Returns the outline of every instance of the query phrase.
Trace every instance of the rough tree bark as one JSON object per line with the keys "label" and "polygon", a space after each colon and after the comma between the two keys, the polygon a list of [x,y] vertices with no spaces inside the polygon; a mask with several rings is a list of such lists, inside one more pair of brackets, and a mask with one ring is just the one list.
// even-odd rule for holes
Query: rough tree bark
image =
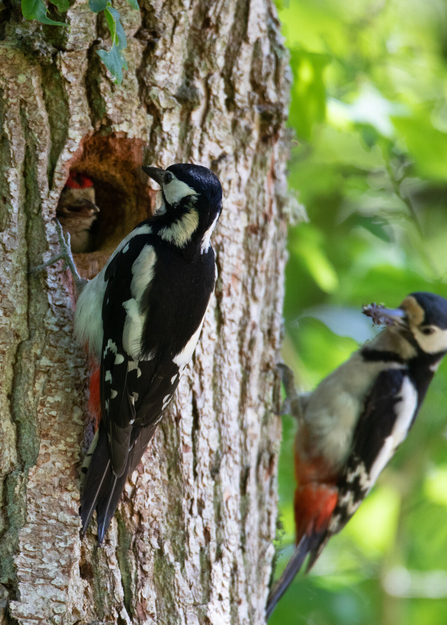
{"label": "rough tree bark", "polygon": [[[113,84],[95,51],[108,30],[83,1],[75,1],[67,14],[68,30],[21,21],[18,6],[3,5],[0,50],[0,480],[2,497],[0,523],[0,624],[34,624],[261,624],[271,570],[276,521],[275,484],[280,425],[274,414],[277,398],[274,367],[280,346],[283,291],[286,198],[284,121],[288,94],[287,62],[271,0],[144,0],[140,13],[117,1],[128,39],[127,59],[129,68],[120,87]],[[98,251],[76,257],[85,276],[95,275],[119,240],[153,208],[155,192],[139,170],[143,162],[166,167],[174,162],[189,161],[210,166],[220,177],[224,191],[224,210],[214,239],[220,278],[193,363],[186,371],[175,402],[129,484],[102,549],[96,547],[94,526],[82,542],[79,536],[79,468],[90,423],[86,407],[88,370],[84,355],[71,336],[74,302],[70,277],[57,266],[35,277],[26,272],[58,249],[52,217],[70,168],[88,173],[95,181],[101,213]]]}

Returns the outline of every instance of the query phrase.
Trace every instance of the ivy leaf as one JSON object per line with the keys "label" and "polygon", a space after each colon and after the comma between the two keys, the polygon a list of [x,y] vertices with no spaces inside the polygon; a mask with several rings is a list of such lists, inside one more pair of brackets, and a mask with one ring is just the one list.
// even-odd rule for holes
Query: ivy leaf
{"label": "ivy leaf", "polygon": [[132,9],[137,10],[139,10],[140,6],[139,8],[138,0],[128,0],[128,2]]}
{"label": "ivy leaf", "polygon": [[111,72],[114,77],[116,84],[121,84],[123,79],[123,75],[122,70],[127,68],[127,64],[118,45],[115,42],[110,50],[111,51],[102,50],[98,50],[97,53],[99,55],[107,69]]}
{"label": "ivy leaf", "polygon": [[47,7],[43,0],[21,0],[21,7],[22,13],[25,18],[29,20],[36,20],[44,24],[51,25],[62,26],[66,26],[66,24],[62,22],[52,20],[47,17]]}
{"label": "ivy leaf", "polygon": [[108,2],[108,0],[89,0],[89,8],[90,8],[92,12],[97,13],[106,9]]}
{"label": "ivy leaf", "polygon": [[105,15],[110,31],[112,39],[112,44],[117,46],[120,51],[126,48],[127,44],[127,41],[123,26],[120,21],[120,16],[118,11],[112,7],[113,6],[108,5],[105,10]]}
{"label": "ivy leaf", "polygon": [[69,8],[70,4],[69,0],[51,0],[51,3],[57,7],[58,11],[62,13],[66,12]]}

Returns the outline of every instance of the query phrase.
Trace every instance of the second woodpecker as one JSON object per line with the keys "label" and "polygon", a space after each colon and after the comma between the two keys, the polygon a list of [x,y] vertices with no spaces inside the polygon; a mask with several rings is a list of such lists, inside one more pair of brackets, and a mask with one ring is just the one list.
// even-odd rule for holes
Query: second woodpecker
{"label": "second woodpecker", "polygon": [[375,339],[362,347],[347,361],[321,382],[314,392],[299,397],[293,386],[293,375],[288,367],[282,366],[284,384],[287,395],[285,412],[289,411],[297,417],[298,427],[295,443],[295,474],[297,482],[294,503],[296,531],[296,548],[284,572],[268,598],[267,617],[272,613],[277,603],[309,555],[307,570],[311,568],[330,538],[344,527],[375,483],[379,475],[406,437],[414,422],[438,365],[447,352],[447,299],[431,293],[415,292],[406,297],[396,310],[374,305],[365,308],[364,313],[387,326]]}

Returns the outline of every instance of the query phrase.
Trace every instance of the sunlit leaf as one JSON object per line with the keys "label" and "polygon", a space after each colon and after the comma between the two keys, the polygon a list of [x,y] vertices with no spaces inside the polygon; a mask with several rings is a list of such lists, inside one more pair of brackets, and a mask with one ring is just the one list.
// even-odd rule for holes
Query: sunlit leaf
{"label": "sunlit leaf", "polygon": [[51,0],[51,3],[57,7],[60,13],[61,12],[66,12],[70,8],[70,4],[69,0]]}
{"label": "sunlit leaf", "polygon": [[427,477],[425,482],[424,489],[426,496],[433,501],[447,506],[447,467],[439,466],[432,470]]}
{"label": "sunlit leaf", "polygon": [[109,1],[109,0],[89,0],[89,6],[92,11],[96,13],[105,10]]}
{"label": "sunlit leaf", "polygon": [[43,0],[21,0],[21,7],[22,13],[25,18],[29,20],[37,20],[43,24],[59,26],[66,26],[66,24],[61,22],[52,20],[47,17],[47,7]]}
{"label": "sunlit leaf", "polygon": [[354,213],[342,223],[349,228],[357,227],[361,227],[367,230],[376,237],[385,242],[390,243],[393,239],[391,226],[389,221],[378,215],[362,215],[358,213]]}
{"label": "sunlit leaf", "polygon": [[442,132],[434,127],[430,122],[430,117],[428,115],[403,118],[394,117],[393,122],[396,128],[401,134],[412,156],[415,160],[418,172],[423,176],[435,180],[447,180],[447,132]]}
{"label": "sunlit leaf", "polygon": [[110,31],[112,39],[113,45],[117,46],[119,50],[125,49],[127,45],[126,35],[125,34],[124,29],[120,21],[120,15],[118,11],[111,6],[107,6],[105,10],[105,15]]}
{"label": "sunlit leaf", "polygon": [[98,50],[97,53],[99,55],[107,69],[111,72],[115,80],[116,84],[121,84],[123,78],[123,74],[122,72],[125,61],[119,48],[115,43],[109,51],[103,50]]}

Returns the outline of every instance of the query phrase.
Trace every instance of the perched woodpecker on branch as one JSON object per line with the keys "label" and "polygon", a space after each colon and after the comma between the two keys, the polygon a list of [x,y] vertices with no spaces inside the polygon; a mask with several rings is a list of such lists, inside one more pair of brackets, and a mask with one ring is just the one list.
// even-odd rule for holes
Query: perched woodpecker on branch
{"label": "perched woodpecker on branch", "polygon": [[99,366],[99,371],[92,374],[90,389],[91,398],[99,397],[100,423],[96,438],[96,447],[88,451],[91,457],[81,498],[82,531],[84,535],[96,509],[100,545],[119,501],[127,476],[135,470],[177,388],[182,371],[193,355],[215,283],[215,256],[209,240],[222,210],[222,189],[218,178],[205,167],[187,164],[174,164],[166,170],[143,166],[144,171],[161,186],[162,206],[156,215],[142,222],[122,241],[100,273],[88,282],[80,279],[71,258],[67,259],[80,291],[75,314],[75,334],[79,341],[87,347]]}
{"label": "perched woodpecker on branch", "polygon": [[385,329],[373,340],[362,347],[346,362],[325,378],[313,392],[300,397],[294,387],[292,371],[284,365],[280,365],[286,394],[285,404],[282,413],[289,411],[297,417],[298,427],[295,443],[295,473],[297,484],[294,501],[296,532],[296,548],[283,574],[271,592],[267,605],[267,618],[271,615],[277,603],[288,587],[308,556],[307,571],[311,568],[332,535],[338,533],[354,514],[375,483],[379,475],[406,437],[413,424],[438,365],[447,352],[447,299],[431,293],[415,292],[406,297],[398,309],[389,309],[373,304],[362,311],[377,324],[386,324]]}
{"label": "perched woodpecker on branch", "polygon": [[92,227],[99,213],[99,209],[95,203],[95,189],[92,181],[86,174],[71,172],[64,188],[61,194],[57,210],[56,215],[65,233],[69,232],[71,241],[71,249],[73,253],[85,253],[91,251],[93,238],[92,231]]}

